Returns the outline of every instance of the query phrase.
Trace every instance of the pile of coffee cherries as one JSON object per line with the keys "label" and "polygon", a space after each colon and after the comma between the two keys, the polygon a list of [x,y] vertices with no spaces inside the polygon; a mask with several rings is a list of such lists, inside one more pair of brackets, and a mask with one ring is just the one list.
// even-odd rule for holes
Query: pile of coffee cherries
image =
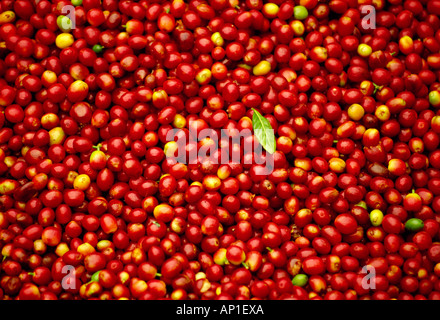
{"label": "pile of coffee cherries", "polygon": [[[0,299],[17,300],[165,299],[180,300],[314,299],[337,300],[440,300],[440,0],[70,0],[0,0]],[[249,151],[248,146],[258,144],[261,148]]]}

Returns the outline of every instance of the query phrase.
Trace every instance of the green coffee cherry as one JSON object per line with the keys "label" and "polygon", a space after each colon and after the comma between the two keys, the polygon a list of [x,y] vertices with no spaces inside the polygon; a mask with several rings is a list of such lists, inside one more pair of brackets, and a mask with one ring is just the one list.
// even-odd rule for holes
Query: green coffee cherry
{"label": "green coffee cherry", "polygon": [[304,274],[298,274],[292,279],[292,283],[293,285],[302,287],[306,285],[308,280],[308,276]]}
{"label": "green coffee cherry", "polygon": [[70,20],[67,16],[61,15],[57,17],[57,24],[60,30],[64,32],[68,32],[71,30],[72,30],[73,25],[71,19]]}
{"label": "green coffee cherry", "polygon": [[102,52],[104,47],[103,46],[99,44],[95,44],[92,48],[92,50],[96,53],[100,53]]}
{"label": "green coffee cherry", "polygon": [[421,230],[424,226],[424,224],[422,220],[417,218],[412,218],[408,220],[407,221],[405,224],[405,228],[410,231],[416,232]]}
{"label": "green coffee cherry", "polygon": [[306,7],[299,5],[294,7],[294,18],[298,20],[303,20],[307,18],[308,16],[308,11]]}

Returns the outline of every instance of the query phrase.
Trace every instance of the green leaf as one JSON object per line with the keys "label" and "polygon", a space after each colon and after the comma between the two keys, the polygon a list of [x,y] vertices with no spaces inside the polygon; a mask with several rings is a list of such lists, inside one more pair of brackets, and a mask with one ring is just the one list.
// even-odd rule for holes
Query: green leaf
{"label": "green leaf", "polygon": [[91,282],[98,282],[99,280],[99,275],[101,270],[100,270],[98,271],[97,271],[93,274],[91,278]]}
{"label": "green leaf", "polygon": [[252,121],[254,133],[256,137],[266,151],[272,154],[276,151],[276,141],[274,131],[269,122],[263,115],[253,108],[252,107],[253,112]]}

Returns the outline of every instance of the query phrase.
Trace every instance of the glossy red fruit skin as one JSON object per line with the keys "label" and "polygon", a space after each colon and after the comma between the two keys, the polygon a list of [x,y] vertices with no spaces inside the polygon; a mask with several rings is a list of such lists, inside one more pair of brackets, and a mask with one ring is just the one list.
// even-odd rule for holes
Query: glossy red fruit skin
{"label": "glossy red fruit skin", "polygon": [[355,232],[357,228],[358,225],[355,219],[352,215],[348,214],[341,214],[336,217],[336,218],[334,223],[339,232],[343,234],[351,234]]}
{"label": "glossy red fruit skin", "polygon": [[317,275],[322,274],[325,270],[325,266],[321,258],[314,256],[306,258],[302,261],[302,266],[305,273],[309,275]]}
{"label": "glossy red fruit skin", "polygon": [[[74,42],[62,50],[56,41],[60,28],[56,20],[69,1],[53,4],[49,1],[2,0],[0,22],[3,58],[0,62],[0,204],[0,232],[3,260],[0,276],[0,298],[17,299],[240,299],[374,299],[439,299],[440,251],[438,247],[440,198],[439,105],[439,1],[375,1],[377,27],[367,28],[362,5],[336,0],[321,4],[318,0],[280,1],[173,1],[169,2],[85,0],[75,10]],[[197,154],[196,163],[177,163],[165,154],[168,132],[181,127],[179,137],[189,138],[182,147],[187,154],[211,143],[208,138],[198,142],[195,134],[205,129],[218,134],[219,130],[253,129],[255,110],[260,111],[274,129],[276,145],[273,171],[267,172],[263,164],[230,161],[218,164]],[[63,290],[61,268],[66,265],[74,266],[78,288]],[[375,267],[375,291],[364,288],[362,266]],[[302,272],[310,279],[305,287],[293,286],[291,279]],[[265,160],[269,153],[242,153],[244,160]],[[369,214],[374,209],[382,210],[383,218],[373,226]],[[410,217],[424,221],[416,231],[404,224]],[[15,12],[16,19],[5,23],[7,10]],[[99,271],[99,281],[89,281],[93,273]],[[241,154],[241,144],[229,148]],[[255,141],[257,136],[242,139],[244,143]]]}

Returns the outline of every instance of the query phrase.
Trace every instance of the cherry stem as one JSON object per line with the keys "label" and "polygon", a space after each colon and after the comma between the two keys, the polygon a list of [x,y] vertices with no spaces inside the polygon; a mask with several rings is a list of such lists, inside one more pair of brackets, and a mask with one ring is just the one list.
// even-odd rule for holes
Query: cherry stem
{"label": "cherry stem", "polygon": [[151,222],[157,227],[160,227],[161,226],[159,222],[155,221]]}
{"label": "cherry stem", "polygon": [[374,93],[378,92],[376,91],[382,89],[383,86],[380,86],[374,83],[373,84],[374,88],[375,88],[373,92]]}

